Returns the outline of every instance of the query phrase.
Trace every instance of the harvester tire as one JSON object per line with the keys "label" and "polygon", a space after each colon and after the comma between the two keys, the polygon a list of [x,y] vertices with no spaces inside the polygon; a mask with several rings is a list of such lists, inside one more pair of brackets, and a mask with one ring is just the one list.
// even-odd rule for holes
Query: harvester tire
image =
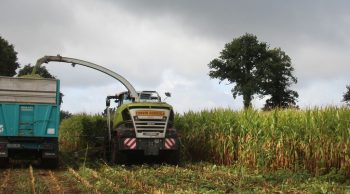
{"label": "harvester tire", "polygon": [[116,148],[117,150],[116,146],[117,146],[115,141],[113,141],[111,142],[110,155],[110,162],[111,164],[115,164],[116,160]]}
{"label": "harvester tire", "polygon": [[166,153],[165,159],[166,163],[173,165],[177,165],[179,164],[180,156],[180,151],[178,150],[172,150],[174,151],[170,151]]}
{"label": "harvester tire", "polygon": [[110,154],[111,152],[110,160],[112,164],[125,164],[127,161],[126,156],[123,152],[119,150],[119,144],[118,142],[114,137],[111,144],[111,150]]}

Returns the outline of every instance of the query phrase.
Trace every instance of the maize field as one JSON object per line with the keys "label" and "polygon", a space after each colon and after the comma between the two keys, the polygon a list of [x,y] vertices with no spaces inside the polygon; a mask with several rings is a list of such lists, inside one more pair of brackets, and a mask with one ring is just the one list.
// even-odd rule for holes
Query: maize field
{"label": "maize field", "polygon": [[206,161],[222,165],[226,165],[239,164],[249,168],[268,171],[274,171],[280,169],[287,169],[295,171],[300,170],[304,170],[316,176],[324,174],[334,170],[338,170],[344,172],[350,178],[350,108],[341,108],[329,107],[327,108],[318,108],[306,110],[297,110],[293,109],[285,110],[276,110],[268,112],[264,112],[253,110],[249,110],[237,112],[227,109],[216,109],[208,111],[194,112],[188,112],[182,115],[178,115],[176,120],[177,128],[181,130],[183,146],[184,157],[191,161]]}
{"label": "maize field", "polygon": [[130,165],[111,165],[95,155],[98,151],[99,145],[89,134],[97,136],[105,129],[105,120],[102,116],[81,114],[76,115],[61,122],[60,142],[61,150],[60,168],[55,170],[48,170],[32,164],[15,163],[7,169],[0,169],[2,180],[0,188],[0,193],[176,193],[350,193],[350,172],[350,109],[330,107],[305,110],[276,110],[269,112],[263,112],[254,110],[238,111],[233,111],[229,109],[216,109],[197,112],[190,112],[176,115],[176,128],[181,132],[182,149],[181,164],[177,166],[158,163]]}

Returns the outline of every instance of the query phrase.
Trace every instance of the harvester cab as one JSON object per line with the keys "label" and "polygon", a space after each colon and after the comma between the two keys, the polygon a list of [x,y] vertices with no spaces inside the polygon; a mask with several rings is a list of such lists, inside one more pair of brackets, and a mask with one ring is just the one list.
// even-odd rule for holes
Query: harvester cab
{"label": "harvester cab", "polygon": [[[137,92],[137,93],[139,97],[139,102],[153,102],[157,103],[158,102],[162,102],[160,95],[155,91],[140,91],[142,92]],[[115,96],[116,97],[115,102],[118,103],[118,107],[122,105],[123,104],[128,104],[133,102],[129,92],[127,91],[120,93]],[[106,98],[109,99],[107,98],[111,98],[110,96]]]}
{"label": "harvester cab", "polygon": [[[33,73],[35,73],[36,69],[43,63],[47,63],[52,61],[68,63],[74,65],[80,65],[88,67],[104,73],[114,78],[124,85],[129,90],[114,96],[107,96],[106,101],[107,120],[108,130],[106,137],[106,151],[112,163],[123,163],[127,162],[131,155],[140,154],[147,156],[157,156],[163,158],[167,163],[177,164],[179,160],[179,151],[180,145],[177,133],[173,126],[174,118],[174,114],[173,107],[167,103],[163,102],[157,91],[147,91],[137,92],[130,82],[120,75],[102,66],[89,62],[77,59],[64,57],[59,56],[45,56],[37,60]],[[111,112],[110,104],[110,99],[114,99],[118,106]],[[170,93],[166,93],[166,97],[171,97]]]}

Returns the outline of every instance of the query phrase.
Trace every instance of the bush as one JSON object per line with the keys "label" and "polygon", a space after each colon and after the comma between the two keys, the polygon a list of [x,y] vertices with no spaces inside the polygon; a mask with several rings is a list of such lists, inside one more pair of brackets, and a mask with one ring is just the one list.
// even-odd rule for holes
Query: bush
{"label": "bush", "polygon": [[59,138],[61,151],[68,152],[83,152],[87,147],[91,150],[97,149],[102,147],[103,141],[99,141],[97,137],[104,137],[107,133],[107,127],[106,120],[103,116],[97,115],[77,114],[69,118],[62,120],[60,127],[60,133]]}

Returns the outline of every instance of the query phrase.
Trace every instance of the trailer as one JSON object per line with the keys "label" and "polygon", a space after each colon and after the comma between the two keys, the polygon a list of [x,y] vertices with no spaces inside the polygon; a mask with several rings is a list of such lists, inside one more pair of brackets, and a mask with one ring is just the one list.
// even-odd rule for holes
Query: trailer
{"label": "trailer", "polygon": [[40,159],[42,166],[53,167],[58,167],[58,133],[60,117],[60,81],[55,79],[11,78],[13,77],[0,77],[0,166],[5,168],[8,164],[10,159]]}

